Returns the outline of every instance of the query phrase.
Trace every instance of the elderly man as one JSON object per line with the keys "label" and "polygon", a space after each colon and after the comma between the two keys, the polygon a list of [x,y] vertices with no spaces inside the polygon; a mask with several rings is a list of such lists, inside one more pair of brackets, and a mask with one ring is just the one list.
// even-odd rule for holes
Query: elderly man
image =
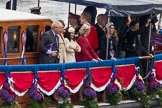
{"label": "elderly man", "polygon": [[58,21],[54,21],[51,26],[51,30],[48,31],[44,33],[43,34],[40,41],[40,63],[43,64],[55,63],[59,63],[59,55],[58,57],[59,49],[59,39],[57,35],[58,34],[60,34],[62,26],[62,24]]}

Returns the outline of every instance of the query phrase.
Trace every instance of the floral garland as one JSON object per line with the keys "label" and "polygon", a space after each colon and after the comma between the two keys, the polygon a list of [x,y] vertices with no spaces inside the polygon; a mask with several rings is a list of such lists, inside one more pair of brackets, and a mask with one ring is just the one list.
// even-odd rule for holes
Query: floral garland
{"label": "floral garland", "polygon": [[10,85],[7,79],[3,84],[3,88],[0,92],[0,98],[4,101],[0,106],[1,107],[11,107],[20,108],[20,106],[16,100],[16,94],[10,89]]}
{"label": "floral garland", "polygon": [[156,79],[154,74],[155,72],[155,71],[153,68],[151,75],[150,73],[148,80],[149,81],[148,88],[148,94],[152,97],[150,98],[154,98],[158,97],[160,101],[160,106],[162,106],[162,88],[161,90],[162,86]]}
{"label": "floral garland", "polygon": [[132,99],[134,99],[142,102],[143,103],[145,108],[149,108],[150,106],[150,101],[149,103],[150,98],[145,92],[145,85],[143,80],[140,74],[139,75],[140,69],[141,68],[136,68],[136,74],[137,72],[136,77],[136,79],[132,87],[129,91],[129,93]]}
{"label": "floral garland", "polygon": [[121,86],[119,82],[116,80],[112,79],[111,81],[106,88],[106,91],[107,99],[110,104],[114,105],[121,101],[122,99],[122,95],[120,89],[121,91]]}
{"label": "floral garland", "polygon": [[45,108],[44,97],[44,95],[38,90],[37,85],[37,80],[35,80],[31,87],[28,91],[29,96],[32,100],[28,103],[30,104],[27,104],[26,108],[29,108],[27,107],[32,108]]}
{"label": "floral garland", "polygon": [[71,101],[69,97],[70,97],[70,90],[63,84],[59,86],[56,91],[59,96],[57,108],[68,108],[66,107],[70,108],[73,108],[73,104],[72,106]]}
{"label": "floral garland", "polygon": [[37,85],[38,84],[33,83],[32,87],[30,88],[28,92],[29,92],[29,96],[34,100],[43,102],[44,100],[44,95],[38,90]]}
{"label": "floral garland", "polygon": [[121,85],[118,81],[116,77],[117,69],[115,66],[112,71],[113,71],[113,75],[110,82],[107,86],[105,90],[106,92],[106,94],[107,100],[110,104],[115,105],[122,100],[122,95],[121,91],[120,91],[122,87],[121,86]]}
{"label": "floral garland", "polygon": [[82,103],[86,108],[99,108],[97,99],[97,95],[94,89],[90,87],[91,83],[91,77],[88,75],[86,78],[86,80],[85,78],[83,84],[85,88],[84,89],[83,91],[84,99]]}

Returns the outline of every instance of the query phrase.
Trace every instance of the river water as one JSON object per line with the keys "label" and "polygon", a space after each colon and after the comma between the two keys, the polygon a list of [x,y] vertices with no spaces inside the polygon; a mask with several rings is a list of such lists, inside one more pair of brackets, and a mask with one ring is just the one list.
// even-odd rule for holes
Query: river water
{"label": "river water", "polygon": [[[67,26],[68,18],[67,20],[68,15],[69,5],[68,3],[56,2],[57,1],[44,0],[40,0],[41,14],[41,15],[50,17],[53,20],[63,20]],[[38,5],[38,0],[17,0],[17,11],[19,11],[30,12],[30,8],[37,7]],[[84,9],[86,7],[84,6],[78,5],[77,8],[76,14],[80,15]],[[0,8],[5,8],[7,0],[0,0]],[[75,5],[73,4],[71,4],[71,9],[70,11],[74,13],[75,11]],[[106,10],[104,9],[97,9],[98,11],[98,13],[105,13]]]}

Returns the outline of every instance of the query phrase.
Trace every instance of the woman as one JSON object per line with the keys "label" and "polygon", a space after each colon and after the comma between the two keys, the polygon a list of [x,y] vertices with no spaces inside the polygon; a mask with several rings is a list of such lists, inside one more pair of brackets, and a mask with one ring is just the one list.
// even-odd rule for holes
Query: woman
{"label": "woman", "polygon": [[117,46],[118,44],[118,36],[117,32],[115,28],[115,25],[112,23],[111,22],[108,28],[109,32],[107,32],[107,35],[109,39],[108,46],[108,59],[113,58],[117,58],[118,56]]}
{"label": "woman", "polygon": [[64,29],[65,25],[63,21],[61,20],[57,20],[62,24],[61,31],[58,35],[59,37],[59,60],[60,58],[59,63],[66,63],[67,62],[66,57],[67,59],[66,54],[65,43],[64,36],[65,30]]}
{"label": "woman", "polygon": [[[103,59],[107,59],[119,57],[117,56],[118,54],[117,48],[118,42],[118,35],[116,29],[115,31],[115,27],[113,23],[110,23],[108,27],[107,26],[107,31],[106,35],[101,37],[100,42],[100,43],[102,47],[100,49],[100,57]],[[108,40],[108,50],[107,47],[107,38]]]}
{"label": "woman", "polygon": [[93,61],[97,62],[97,60],[101,60],[94,51],[89,42],[87,38],[88,34],[89,36],[90,29],[90,25],[88,22],[87,24],[83,24],[83,25],[79,31],[80,35],[77,41],[77,42],[80,46],[81,48],[81,52],[77,53],[76,54],[76,60],[79,61],[88,61],[95,60]]}
{"label": "woman", "polygon": [[81,50],[81,48],[78,44],[75,39],[75,29],[73,27],[69,27],[68,31],[65,38],[65,43],[66,51],[66,55],[67,59],[66,57],[67,62],[76,62],[75,53],[76,52],[80,52]]}

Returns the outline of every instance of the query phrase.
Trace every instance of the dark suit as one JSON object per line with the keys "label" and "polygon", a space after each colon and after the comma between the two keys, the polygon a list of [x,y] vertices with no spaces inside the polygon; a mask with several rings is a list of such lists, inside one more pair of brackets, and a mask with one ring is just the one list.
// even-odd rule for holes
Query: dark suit
{"label": "dark suit", "polygon": [[105,32],[96,22],[95,27],[97,31],[98,37],[99,42],[98,40],[99,44],[100,56],[101,59],[106,59],[106,40],[105,42],[106,39]]}
{"label": "dark suit", "polygon": [[49,54],[47,54],[47,52],[50,48],[52,44],[52,48],[51,51],[55,51],[59,52],[58,49],[59,45],[58,47],[59,43],[59,40],[57,35],[53,35],[55,34],[51,31],[53,30],[50,30],[44,33],[43,34],[40,41],[40,57],[39,62],[42,64],[58,63],[59,62],[58,57],[58,56],[53,57]]}
{"label": "dark suit", "polygon": [[141,33],[147,29],[148,28],[144,27],[142,28],[138,29],[140,30],[132,31],[130,28],[129,30],[126,34],[124,38],[124,42],[126,40],[127,41],[126,56],[127,57],[141,56],[148,55],[147,51],[146,50],[143,46],[141,42],[140,37]]}

